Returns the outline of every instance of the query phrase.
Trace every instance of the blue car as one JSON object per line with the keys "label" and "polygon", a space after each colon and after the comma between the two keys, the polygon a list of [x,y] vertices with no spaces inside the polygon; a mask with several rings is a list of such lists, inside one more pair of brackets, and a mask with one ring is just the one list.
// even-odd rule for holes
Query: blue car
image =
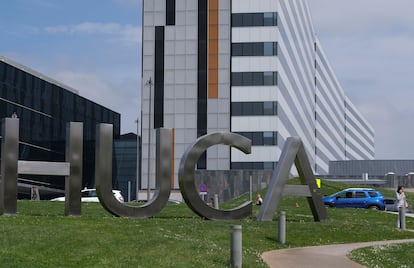
{"label": "blue car", "polygon": [[323,198],[324,204],[331,207],[344,208],[363,208],[383,210],[385,209],[384,201],[384,197],[379,191],[369,188],[349,188]]}

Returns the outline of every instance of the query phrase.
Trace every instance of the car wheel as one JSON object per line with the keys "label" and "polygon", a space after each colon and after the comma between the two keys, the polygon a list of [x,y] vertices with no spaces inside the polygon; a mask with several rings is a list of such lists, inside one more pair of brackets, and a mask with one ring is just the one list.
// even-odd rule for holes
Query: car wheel
{"label": "car wheel", "polygon": [[380,208],[379,207],[375,205],[372,205],[367,208],[369,209],[376,210],[380,210]]}

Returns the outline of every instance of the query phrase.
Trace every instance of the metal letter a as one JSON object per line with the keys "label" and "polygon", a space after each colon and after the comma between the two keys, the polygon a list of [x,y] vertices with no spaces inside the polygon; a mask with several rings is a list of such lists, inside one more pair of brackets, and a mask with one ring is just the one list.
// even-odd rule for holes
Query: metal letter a
{"label": "metal letter a", "polygon": [[312,170],[302,142],[299,137],[289,137],[286,141],[277,166],[272,178],[267,192],[257,218],[258,221],[271,221],[284,191],[285,185],[288,179],[290,170],[293,164],[296,166],[302,185],[307,185],[310,193],[306,195],[310,207],[315,221],[327,221],[329,220],[325,206],[322,200],[322,196],[316,184],[315,177]]}

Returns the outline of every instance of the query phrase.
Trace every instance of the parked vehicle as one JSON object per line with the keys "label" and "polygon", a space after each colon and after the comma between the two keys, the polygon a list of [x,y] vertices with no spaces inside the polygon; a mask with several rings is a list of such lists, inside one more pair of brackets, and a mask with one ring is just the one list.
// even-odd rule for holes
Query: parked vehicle
{"label": "parked vehicle", "polygon": [[[82,190],[81,191],[81,202],[99,202],[99,199],[96,192],[96,189],[90,189],[86,188]],[[117,200],[122,203],[124,202],[124,199],[121,193],[121,191],[117,190],[112,190],[113,194],[116,199]],[[65,201],[65,197],[63,196],[64,197],[58,197],[50,200],[53,201]]]}
{"label": "parked vehicle", "polygon": [[323,200],[324,204],[331,207],[346,208],[346,207],[353,208],[363,208],[385,210],[384,199],[382,193],[374,189],[368,188],[349,188],[333,194],[329,196],[324,197]]}
{"label": "parked vehicle", "polygon": [[[394,212],[398,212],[397,202],[398,204],[398,202],[396,198],[384,198],[385,210],[388,211]],[[412,209],[411,205],[408,205],[408,208],[406,208],[406,213],[412,213]]]}
{"label": "parked vehicle", "polygon": [[[173,204],[182,204],[183,202],[178,200],[172,199],[168,199],[168,203]],[[141,200],[136,201],[138,200],[132,200],[131,202],[145,203],[148,201],[145,199],[139,199]]]}

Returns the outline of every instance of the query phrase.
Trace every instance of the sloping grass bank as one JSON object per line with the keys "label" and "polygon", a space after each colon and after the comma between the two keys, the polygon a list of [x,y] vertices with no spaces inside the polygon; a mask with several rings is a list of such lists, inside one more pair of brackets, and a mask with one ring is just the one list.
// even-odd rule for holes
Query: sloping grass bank
{"label": "sloping grass bank", "polygon": [[[330,222],[315,222],[305,198],[285,197],[277,211],[286,211],[287,227],[286,245],[278,245],[277,222],[277,212],[273,222],[256,222],[258,207],[254,207],[253,217],[239,221],[229,222],[208,221],[200,219],[185,204],[177,205],[168,205],[155,218],[140,220],[111,217],[98,203],[84,203],[82,209],[82,217],[63,217],[64,204],[59,202],[39,201],[18,201],[18,216],[0,216],[0,267],[176,267],[230,267],[230,234],[232,225],[242,225],[243,239],[243,267],[267,267],[260,258],[261,252],[281,248],[379,240],[414,238],[414,233],[400,231],[395,228],[396,216],[385,212],[360,209],[328,209]],[[327,182],[322,184],[322,193],[328,194],[346,186]],[[412,218],[407,218],[406,229],[414,229],[414,222]],[[226,205],[231,206],[244,200],[238,200]]]}
{"label": "sloping grass bank", "polygon": [[404,243],[402,244],[397,244],[385,245],[370,247],[363,248],[354,250],[349,254],[351,259],[367,267],[389,268],[400,267],[414,267],[414,258],[412,257],[412,253],[414,250],[414,243]]}

